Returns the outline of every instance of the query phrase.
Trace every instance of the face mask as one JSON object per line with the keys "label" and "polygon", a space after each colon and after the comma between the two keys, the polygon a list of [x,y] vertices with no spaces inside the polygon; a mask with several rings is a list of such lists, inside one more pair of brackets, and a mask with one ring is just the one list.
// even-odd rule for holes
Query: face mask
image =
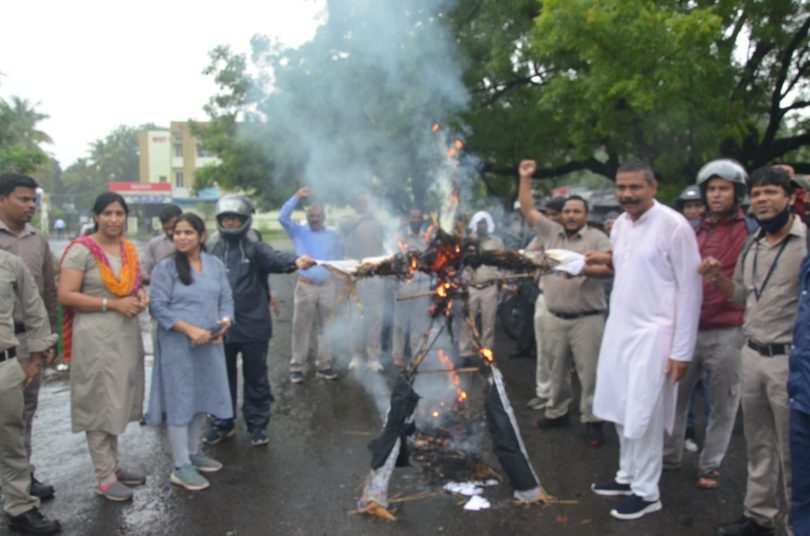
{"label": "face mask", "polygon": [[421,229],[422,224],[420,223],[410,223],[410,228],[413,234],[419,234]]}
{"label": "face mask", "polygon": [[790,215],[790,205],[787,205],[783,211],[772,218],[765,220],[761,220],[757,218],[757,221],[764,232],[772,234],[780,230],[788,222]]}

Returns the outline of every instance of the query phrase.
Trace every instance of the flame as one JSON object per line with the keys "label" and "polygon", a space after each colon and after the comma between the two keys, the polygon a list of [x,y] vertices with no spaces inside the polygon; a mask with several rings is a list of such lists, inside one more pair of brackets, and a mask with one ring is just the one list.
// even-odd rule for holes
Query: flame
{"label": "flame", "polygon": [[461,383],[460,378],[454,369],[455,369],[454,365],[445,352],[444,349],[438,349],[437,355],[442,364],[449,369],[450,378],[457,394],[456,400],[460,403],[466,401],[468,397],[467,393],[460,387]]}
{"label": "flame", "polygon": [[456,147],[450,147],[447,152],[448,157],[453,158],[457,156],[458,150],[457,151]]}
{"label": "flame", "polygon": [[440,413],[438,411],[434,411],[433,413],[432,411],[432,416],[435,418],[439,417]]}
{"label": "flame", "polygon": [[483,347],[480,350],[480,355],[485,358],[488,362],[492,362],[494,361],[494,357],[493,353],[489,348]]}
{"label": "flame", "polygon": [[433,224],[430,224],[427,228],[425,234],[424,239],[425,245],[429,244],[432,235],[433,229],[434,228]]}
{"label": "flame", "polygon": [[440,127],[439,123],[435,123],[432,127],[432,129],[431,129],[433,133],[437,133],[439,131],[441,127]]}
{"label": "flame", "polygon": [[461,140],[457,139],[456,139],[454,143],[454,147],[459,151],[463,150],[464,144]]}

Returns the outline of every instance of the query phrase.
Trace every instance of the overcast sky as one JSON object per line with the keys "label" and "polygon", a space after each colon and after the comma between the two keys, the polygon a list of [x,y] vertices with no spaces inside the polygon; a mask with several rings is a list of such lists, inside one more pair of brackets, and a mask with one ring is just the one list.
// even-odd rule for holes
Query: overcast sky
{"label": "overcast sky", "polygon": [[0,97],[18,96],[38,104],[36,109],[51,116],[40,127],[53,138],[54,145],[43,147],[58,159],[63,169],[86,154],[89,143],[104,136],[119,125],[133,126],[149,122],[167,126],[171,120],[205,119],[202,107],[216,89],[210,79],[200,73],[208,63],[208,51],[220,44],[230,44],[234,50],[248,51],[250,36],[260,33],[276,37],[287,45],[296,46],[312,38],[319,22],[324,20],[325,0],[241,0],[184,2],[151,0],[129,3],[106,0],[43,1],[30,0],[5,3],[2,9],[3,25],[0,38]]}

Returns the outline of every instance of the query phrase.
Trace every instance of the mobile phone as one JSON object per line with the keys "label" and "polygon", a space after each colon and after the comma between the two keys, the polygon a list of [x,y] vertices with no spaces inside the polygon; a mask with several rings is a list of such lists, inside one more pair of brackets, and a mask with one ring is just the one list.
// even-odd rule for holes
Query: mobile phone
{"label": "mobile phone", "polygon": [[208,329],[212,336],[217,336],[224,328],[224,322],[220,321],[219,320],[216,324]]}

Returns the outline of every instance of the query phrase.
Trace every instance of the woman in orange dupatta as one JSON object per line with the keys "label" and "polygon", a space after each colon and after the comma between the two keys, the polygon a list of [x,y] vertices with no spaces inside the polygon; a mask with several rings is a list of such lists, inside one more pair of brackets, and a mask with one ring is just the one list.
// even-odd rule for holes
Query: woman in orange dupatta
{"label": "woman in orange dupatta", "polygon": [[73,433],[85,432],[97,482],[95,492],[111,500],[124,501],[132,498],[131,486],[145,483],[145,476],[121,468],[118,463],[117,436],[123,433],[128,423],[142,419],[144,388],[144,353],[137,315],[148,306],[147,295],[141,287],[141,277],[137,253],[133,244],[123,238],[128,210],[125,200],[118,194],[108,192],[98,196],[93,207],[95,232],[70,243],[62,258],[58,295],[59,301],[67,310],[65,326],[65,351],[71,358],[71,420]]}

